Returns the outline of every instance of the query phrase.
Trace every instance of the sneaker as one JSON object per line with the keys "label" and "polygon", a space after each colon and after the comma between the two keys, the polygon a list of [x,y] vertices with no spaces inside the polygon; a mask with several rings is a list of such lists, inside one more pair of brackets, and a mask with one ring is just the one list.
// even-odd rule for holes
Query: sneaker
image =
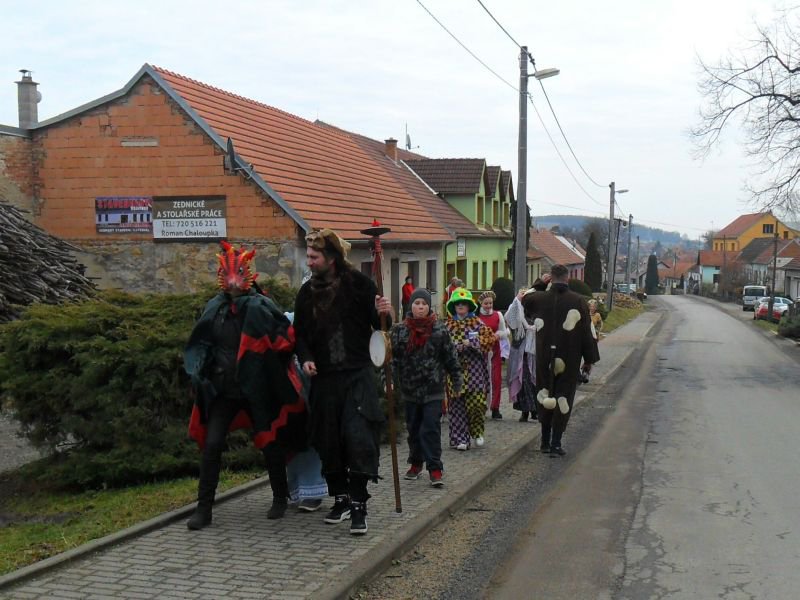
{"label": "sneaker", "polygon": [[540,447],[540,452],[542,453],[549,454],[551,450],[551,449],[550,445],[546,444],[542,444]]}
{"label": "sneaker", "polygon": [[422,464],[412,464],[411,466],[405,474],[404,478],[407,480],[417,480],[421,476],[422,470]]}
{"label": "sneaker", "polygon": [[456,444],[455,449],[460,451],[464,451],[468,450],[469,446],[465,443],[461,443],[457,445]]}
{"label": "sneaker", "polygon": [[562,456],[566,455],[566,451],[559,445],[560,446],[551,446],[550,451],[550,455],[551,457]]}
{"label": "sneaker", "polygon": [[267,514],[267,519],[273,520],[282,518],[284,516],[288,506],[288,502],[287,498],[273,498],[272,504]]}
{"label": "sneaker", "polygon": [[342,522],[348,519],[351,514],[351,504],[348,496],[345,495],[341,496],[336,496],[334,505],[325,517],[323,522],[330,524],[334,524]]}
{"label": "sneaker", "polygon": [[430,480],[431,486],[439,488],[438,487],[443,487],[442,474],[441,470],[431,470],[430,473]]}
{"label": "sneaker", "polygon": [[351,502],[350,519],[351,521],[350,530],[351,535],[363,535],[367,533],[368,529],[366,520],[367,512],[365,502]]}
{"label": "sneaker", "polygon": [[485,443],[483,436],[478,436],[480,437],[475,438],[476,446],[479,447],[483,447]]}
{"label": "sneaker", "polygon": [[313,512],[317,510],[321,507],[323,501],[320,497],[316,499],[305,499],[300,502],[298,506],[298,510],[306,512]]}
{"label": "sneaker", "polygon": [[495,420],[501,420],[504,418],[503,417],[499,410],[492,410],[491,418]]}

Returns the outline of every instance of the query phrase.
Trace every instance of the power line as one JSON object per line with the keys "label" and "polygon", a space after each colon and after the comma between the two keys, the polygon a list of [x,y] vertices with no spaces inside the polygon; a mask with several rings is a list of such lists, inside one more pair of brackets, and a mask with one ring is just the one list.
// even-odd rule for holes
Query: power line
{"label": "power line", "polygon": [[567,163],[557,146],[545,124],[530,94],[528,94],[528,98],[538,119],[542,126],[562,163],[569,173],[575,183],[588,198],[594,203],[600,206],[604,206],[603,204],[592,197],[579,182]]}
{"label": "power line", "polygon": [[[595,185],[599,187],[605,187],[605,185],[598,183],[587,171],[577,156],[560,122],[544,86],[542,80],[538,80],[541,88],[554,119],[565,142],[571,154],[581,170],[588,179]],[[503,32],[520,50],[522,47],[517,41],[499,21],[484,4],[482,0],[477,0],[478,3]],[[535,70],[536,67],[535,62],[530,52],[527,52],[528,57]]]}
{"label": "power line", "polygon": [[488,9],[481,0],[477,0],[478,2],[484,10],[500,28],[513,43],[519,48],[521,48],[521,46],[510,34]]}
{"label": "power line", "polygon": [[416,0],[417,2],[442,29],[446,32],[466,51],[485,68],[502,82],[516,91],[519,92],[518,88],[506,80],[485,63],[452,33],[420,0]]}
{"label": "power line", "polygon": [[[565,142],[577,164],[589,180],[595,185],[599,187],[604,187],[606,186],[597,182],[585,169],[573,149],[565,133],[557,116],[547,93],[541,80],[538,80],[543,93],[547,101],[547,103]],[[535,61],[531,58],[531,62],[535,70]]]}

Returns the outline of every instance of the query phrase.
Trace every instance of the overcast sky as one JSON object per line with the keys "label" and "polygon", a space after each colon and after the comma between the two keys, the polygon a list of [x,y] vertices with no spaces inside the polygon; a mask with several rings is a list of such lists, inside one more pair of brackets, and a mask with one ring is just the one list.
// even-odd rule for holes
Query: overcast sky
{"label": "overcast sky", "polygon": [[[223,2],[202,0],[30,2],[0,0],[0,82],[0,124],[17,126],[16,84],[21,67],[32,70],[43,96],[38,112],[41,121],[121,88],[147,62],[313,120],[318,119],[378,139],[394,137],[404,143],[406,123],[415,150],[430,157],[481,157],[517,174],[518,93],[478,63],[434,21],[417,0],[264,0]],[[631,191],[617,197],[623,212],[634,214],[634,222],[679,231],[695,238],[713,226],[718,229],[743,212],[752,212],[742,187],[750,166],[731,132],[724,146],[703,161],[695,161],[687,131],[696,122],[699,105],[697,56],[712,62],[751,38],[754,21],[770,22],[775,3],[759,0],[590,1],[482,0],[517,43],[527,45],[539,68],[558,67],[562,73],[543,82],[566,135],[592,182],[569,154],[536,80],[529,81],[534,102],[575,180],[568,172],[529,104],[528,200],[534,215],[557,213],[608,215],[609,181]],[[476,0],[420,0],[458,39],[514,88],[519,82],[518,49]]]}

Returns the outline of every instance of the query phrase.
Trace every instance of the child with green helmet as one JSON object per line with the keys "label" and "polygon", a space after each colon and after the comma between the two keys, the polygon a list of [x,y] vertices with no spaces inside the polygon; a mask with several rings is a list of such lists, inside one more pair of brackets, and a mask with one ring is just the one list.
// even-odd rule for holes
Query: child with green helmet
{"label": "child with green helmet", "polygon": [[495,337],[491,329],[485,326],[476,315],[477,306],[470,291],[464,288],[457,288],[452,293],[447,303],[448,316],[446,325],[455,346],[462,372],[463,382],[459,395],[450,381],[448,384],[448,393],[449,437],[451,447],[461,450],[469,449],[473,439],[478,447],[484,446],[484,433],[486,401],[490,383],[487,365],[487,355],[494,345]]}

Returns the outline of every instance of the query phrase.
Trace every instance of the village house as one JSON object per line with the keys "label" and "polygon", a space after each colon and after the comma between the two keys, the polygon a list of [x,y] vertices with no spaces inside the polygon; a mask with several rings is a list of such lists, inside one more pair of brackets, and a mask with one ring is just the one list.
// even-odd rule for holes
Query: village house
{"label": "village house", "polygon": [[[509,172],[489,173],[482,158],[470,173],[452,173],[453,185],[436,191],[403,161],[431,160],[397,148],[395,139],[378,142],[319,122],[315,123],[272,107],[147,64],[121,89],[54,118],[38,122],[36,84],[27,72],[19,83],[20,127],[0,126],[0,193],[12,204],[28,212],[33,223],[80,248],[77,256],[100,286],[143,291],[193,290],[210,280],[220,238],[255,247],[257,270],[297,286],[305,274],[303,236],[312,229],[331,227],[354,245],[350,260],[363,271],[371,269],[372,259],[366,237],[360,232],[376,219],[392,229],[383,241],[385,291],[399,307],[399,289],[406,274],[435,293],[443,288],[460,260],[472,262],[473,288],[484,289],[509,269],[503,261],[510,243],[509,204],[513,199]],[[461,211],[444,200],[468,189],[482,207]]]}
{"label": "village house", "polygon": [[586,252],[580,245],[564,236],[547,229],[531,229],[530,236],[530,249],[529,254],[538,257],[535,262],[529,260],[529,275],[532,280],[541,275],[542,272],[549,272],[550,267],[555,264],[563,264],[569,271],[569,278],[583,280],[584,276]]}
{"label": "village house", "polygon": [[773,238],[777,232],[779,239],[789,240],[800,237],[800,231],[790,227],[782,222],[769,211],[742,215],[718,231],[713,232],[712,250],[736,253],[744,249],[754,238]]}

